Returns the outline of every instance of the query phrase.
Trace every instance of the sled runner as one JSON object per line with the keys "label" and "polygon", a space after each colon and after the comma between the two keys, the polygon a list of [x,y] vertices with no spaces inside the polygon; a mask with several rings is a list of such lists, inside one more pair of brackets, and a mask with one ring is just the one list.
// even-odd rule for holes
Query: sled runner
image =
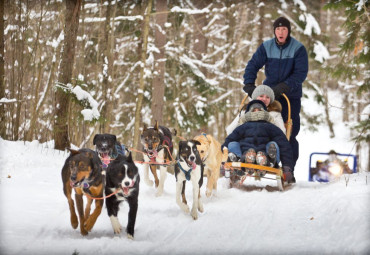
{"label": "sled runner", "polygon": [[[261,178],[265,179],[276,180],[278,189],[283,192],[284,188],[284,176],[281,167],[277,168],[248,163],[240,162],[225,162],[223,166],[225,173],[225,177],[230,179],[230,187],[233,187],[237,184],[241,185],[247,177],[254,177],[255,180],[261,180]],[[286,136],[289,141],[292,129],[291,109],[289,100],[285,94],[282,94],[284,98],[287,102],[288,108],[288,117],[285,123],[286,131]],[[247,94],[243,99],[239,107],[238,114],[242,109],[248,96]]]}

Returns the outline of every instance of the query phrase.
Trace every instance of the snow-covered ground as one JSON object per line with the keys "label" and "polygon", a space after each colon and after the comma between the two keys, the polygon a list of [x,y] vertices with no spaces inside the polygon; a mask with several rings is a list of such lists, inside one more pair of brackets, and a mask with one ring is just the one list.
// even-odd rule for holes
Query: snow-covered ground
{"label": "snow-covered ground", "polygon": [[[71,227],[68,205],[63,193],[60,172],[67,154],[51,149],[53,145],[34,142],[13,142],[0,140],[1,155],[0,160],[1,169],[0,182],[0,254],[72,254],[76,251],[80,254],[245,254],[350,254],[369,254],[370,250],[370,199],[370,176],[369,172],[350,175],[347,185],[344,176],[334,183],[310,183],[300,178],[293,187],[283,192],[256,189],[252,190],[228,189],[228,180],[224,178],[219,179],[217,195],[210,198],[205,197],[205,188],[201,189],[205,210],[196,221],[179,209],[175,201],[175,176],[168,174],[166,182],[164,196],[157,198],[153,187],[148,187],[144,182],[140,183],[139,207],[135,232],[135,240],[129,240],[124,233],[114,236],[105,207],[91,233],[86,238]],[[121,225],[127,225],[128,204],[123,204],[119,217]],[[190,184],[187,188],[188,201],[191,202]],[[265,181],[258,186],[270,185],[275,186],[274,182],[269,183]],[[300,171],[308,171],[306,161]],[[248,185],[256,183],[252,180],[247,180]]]}
{"label": "snow-covered ground", "polygon": [[[11,142],[0,139],[0,255],[15,254],[23,255],[32,254],[191,254],[361,254],[370,254],[370,172],[364,172],[343,176],[332,183],[318,183],[308,182],[308,163],[311,152],[328,152],[331,148],[341,153],[353,153],[353,142],[349,141],[349,128],[340,122],[340,115],[334,107],[331,111],[336,121],[335,126],[336,137],[330,140],[327,127],[319,127],[319,132],[311,133],[303,127],[298,137],[300,144],[300,156],[295,171],[297,183],[283,192],[263,187],[276,186],[274,181],[257,182],[248,178],[244,184],[252,185],[253,189],[228,189],[228,179],[219,178],[217,195],[205,198],[205,184],[201,190],[205,210],[196,221],[179,209],[175,201],[175,177],[168,173],[163,196],[155,197],[155,187],[149,187],[142,181],[140,185],[139,207],[134,240],[127,239],[126,234],[114,235],[105,207],[89,235],[85,237],[71,227],[68,205],[62,190],[61,169],[68,154],[53,149],[53,143],[40,144],[36,141],[30,142]],[[121,206],[119,217],[122,226],[126,226],[128,207],[126,203]],[[308,101],[303,101],[304,109],[313,112],[323,110]],[[192,202],[190,182],[187,186],[187,202]],[[140,165],[141,176],[143,171]]]}

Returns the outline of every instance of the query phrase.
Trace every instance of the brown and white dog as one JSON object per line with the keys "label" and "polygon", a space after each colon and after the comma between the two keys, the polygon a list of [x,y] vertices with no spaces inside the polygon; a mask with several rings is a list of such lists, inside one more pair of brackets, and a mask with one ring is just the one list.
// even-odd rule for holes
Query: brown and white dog
{"label": "brown and white dog", "polygon": [[[70,211],[70,219],[72,227],[76,229],[79,224],[75,210],[74,201],[72,198],[72,190],[74,190],[78,214],[80,221],[80,231],[82,235],[87,235],[88,233],[93,227],[97,219],[100,214],[104,203],[103,196],[103,185],[104,181],[99,157],[95,151],[88,149],[73,150],[69,149],[71,153],[69,157],[66,160],[62,170],[62,177],[64,194],[67,197]],[[93,199],[93,197],[101,199],[95,200],[95,208],[92,214],[90,216],[90,211]],[[86,193],[87,199],[87,203],[85,209],[84,207],[83,197]]]}
{"label": "brown and white dog", "polygon": [[[145,163],[144,166],[144,180],[149,186],[153,186],[153,181],[149,179],[149,166],[150,168],[155,180],[155,187],[157,187],[157,191],[156,196],[161,196],[163,192],[164,187],[164,183],[167,176],[167,169],[172,159],[173,148],[172,135],[171,131],[167,127],[159,126],[157,120],[154,127],[149,127],[149,129],[145,123],[141,136],[141,141],[145,153],[144,158]],[[156,171],[158,167],[160,171],[160,178],[158,178]],[[173,134],[176,135],[176,129]]]}
{"label": "brown and white dog", "polygon": [[196,141],[200,141],[200,145],[197,146],[201,158],[204,165],[204,172],[207,176],[207,181],[206,196],[209,197],[211,196],[213,189],[216,193],[217,187],[217,182],[219,178],[221,164],[227,160],[227,156],[228,152],[226,148],[224,150],[222,154],[221,149],[221,144],[212,136],[204,133],[201,135],[199,135],[193,138]]}

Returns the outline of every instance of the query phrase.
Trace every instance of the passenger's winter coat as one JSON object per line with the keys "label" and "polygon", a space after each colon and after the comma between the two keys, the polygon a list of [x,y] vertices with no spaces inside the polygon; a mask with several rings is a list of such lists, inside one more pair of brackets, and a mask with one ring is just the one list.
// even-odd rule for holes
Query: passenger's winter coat
{"label": "passenger's winter coat", "polygon": [[225,141],[226,142],[222,145],[228,147],[228,143],[235,141],[240,143],[240,148],[243,153],[252,147],[256,151],[265,151],[267,143],[271,141],[275,141],[278,145],[280,150],[280,158],[283,166],[288,166],[293,170],[293,155],[291,147],[284,133],[275,125],[263,120],[257,121],[250,121],[243,124],[237,127],[230,135],[226,137]]}

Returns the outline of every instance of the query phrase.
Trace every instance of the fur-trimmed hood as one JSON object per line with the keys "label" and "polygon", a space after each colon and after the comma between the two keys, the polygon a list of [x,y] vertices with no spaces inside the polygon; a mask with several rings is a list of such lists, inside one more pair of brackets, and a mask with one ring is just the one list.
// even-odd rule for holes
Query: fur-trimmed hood
{"label": "fur-trimmed hood", "polygon": [[279,112],[281,113],[282,111],[282,107],[281,103],[277,101],[273,101],[267,108],[268,112],[274,111]]}

